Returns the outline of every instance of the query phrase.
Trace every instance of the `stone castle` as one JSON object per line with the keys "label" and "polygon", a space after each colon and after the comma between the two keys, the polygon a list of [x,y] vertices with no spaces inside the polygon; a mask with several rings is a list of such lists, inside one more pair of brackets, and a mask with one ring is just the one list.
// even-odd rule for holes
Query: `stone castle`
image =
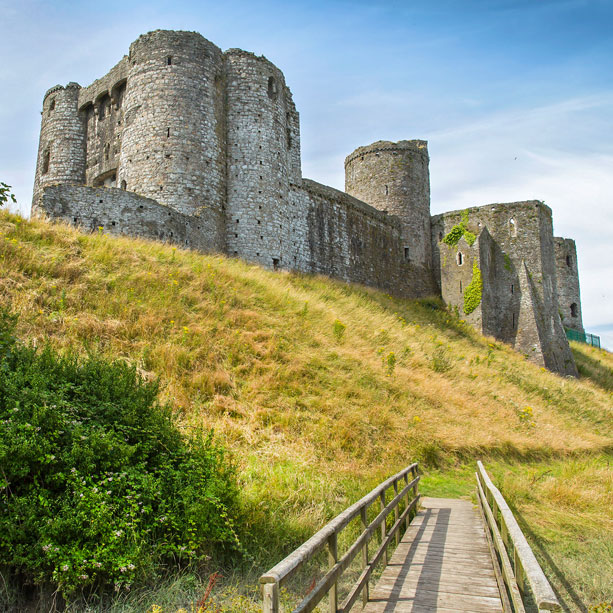
{"label": "stone castle", "polygon": [[551,210],[539,201],[487,205],[431,217],[427,142],[419,140],[374,143],[357,149],[345,159],[345,193],[301,177],[299,117],[282,72],[266,59],[238,49],[223,51],[196,32],[154,31],[140,37],[115,67],[86,88],[75,83],[53,87],[45,94],[33,200],[33,213],[66,220],[81,227],[158,239],[202,251],[226,253],[271,268],[325,274],[342,280],[378,287],[396,295],[419,297],[437,294],[477,329],[512,345],[535,362],[563,375],[577,375],[563,326],[583,332],[575,244],[571,239],[554,238]]}

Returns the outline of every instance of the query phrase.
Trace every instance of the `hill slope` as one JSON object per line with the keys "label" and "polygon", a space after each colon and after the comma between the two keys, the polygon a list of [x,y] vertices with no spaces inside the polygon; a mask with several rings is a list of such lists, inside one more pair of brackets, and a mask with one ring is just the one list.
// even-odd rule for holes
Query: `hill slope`
{"label": "hill slope", "polygon": [[[607,463],[613,450],[612,359],[606,352],[574,346],[578,364],[589,378],[565,379],[538,368],[506,346],[481,336],[446,311],[437,300],[410,301],[392,298],[380,292],[312,276],[269,272],[241,261],[195,253],[148,241],[82,233],[72,228],[0,214],[0,302],[20,314],[19,335],[35,342],[94,349],[135,363],[144,375],[160,378],[183,426],[209,425],[233,452],[240,467],[246,512],[257,560],[272,562],[371,486],[416,458],[425,469],[424,488],[428,493],[468,494],[472,461],[483,458],[543,542],[569,544],[556,560],[567,574],[576,571],[578,555],[588,566],[570,580],[585,603],[613,597],[605,579],[613,557],[613,488]],[[589,565],[590,542],[604,542],[605,563]],[[567,553],[576,536],[573,530],[581,529],[585,552]],[[277,537],[271,536],[270,525],[282,526]]]}

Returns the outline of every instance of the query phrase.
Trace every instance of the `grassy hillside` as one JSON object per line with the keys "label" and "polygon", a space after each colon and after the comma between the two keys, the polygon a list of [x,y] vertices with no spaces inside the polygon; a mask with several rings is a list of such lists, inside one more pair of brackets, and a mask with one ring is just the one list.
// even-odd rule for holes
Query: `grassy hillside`
{"label": "grassy hillside", "polygon": [[210,426],[233,453],[239,466],[249,544],[257,570],[272,564],[380,480],[414,460],[422,461],[424,493],[471,496],[473,461],[482,458],[531,531],[545,568],[571,609],[613,598],[608,580],[613,574],[613,485],[610,463],[613,458],[613,357],[605,351],[574,345],[581,380],[564,379],[537,367],[501,343],[480,336],[433,300],[410,301],[319,277],[269,272],[238,260],[200,254],[142,240],[83,234],[69,227],[0,214],[0,303],[20,314],[19,334],[37,343],[48,341],[58,348],[76,347],[122,358],[137,366],[145,377],[159,377],[183,427]]}

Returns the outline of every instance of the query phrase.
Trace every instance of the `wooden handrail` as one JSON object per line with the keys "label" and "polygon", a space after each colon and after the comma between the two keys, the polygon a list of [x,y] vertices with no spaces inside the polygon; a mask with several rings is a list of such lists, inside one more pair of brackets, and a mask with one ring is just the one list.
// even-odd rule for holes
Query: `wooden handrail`
{"label": "wooden handrail", "polygon": [[[544,574],[514,516],[503,496],[490,479],[481,461],[478,461],[477,481],[479,501],[484,510],[488,525],[492,533],[494,544],[501,558],[503,575],[516,611],[523,611],[523,604],[518,599],[520,593],[525,594],[525,581],[527,580],[539,611],[558,611],[562,608],[552,588]],[[513,567],[509,562],[513,559]]]}
{"label": "wooden handrail", "polygon": [[[368,583],[374,567],[387,553],[387,549],[393,537],[397,535],[403,524],[408,527],[411,512],[417,505],[419,498],[417,490],[420,478],[417,474],[418,463],[413,463],[375,488],[368,494],[337,516],[312,537],[269,571],[260,577],[263,601],[263,613],[279,613],[279,587],[305,563],[311,559],[327,545],[330,564],[327,572],[294,610],[295,613],[306,613],[313,610],[327,593],[330,601],[330,611],[333,613],[349,611],[362,592],[365,603],[368,598]],[[362,551],[362,563],[363,571],[347,597],[339,607],[337,588],[339,578],[354,559]],[[356,517],[361,517],[363,531],[339,560],[337,544],[339,533]],[[368,544],[379,528],[381,530],[382,542],[379,548],[372,558],[368,558]],[[367,511],[376,500],[381,500],[381,509],[370,524],[367,519]],[[394,497],[386,504],[385,493],[390,487],[394,487]],[[394,513],[394,523],[388,532],[386,521],[390,513]],[[405,501],[403,513],[399,512],[400,502]],[[400,480],[404,481],[402,489],[398,488]],[[409,493],[412,489],[412,499],[409,501]],[[410,472],[412,480],[407,479]]]}

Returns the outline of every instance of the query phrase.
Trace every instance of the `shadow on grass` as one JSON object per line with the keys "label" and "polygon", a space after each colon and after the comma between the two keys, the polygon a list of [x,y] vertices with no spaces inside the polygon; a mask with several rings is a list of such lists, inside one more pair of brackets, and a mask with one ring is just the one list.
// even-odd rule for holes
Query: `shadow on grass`
{"label": "shadow on grass", "polygon": [[579,350],[572,348],[573,355],[581,378],[588,378],[594,383],[603,389],[610,392],[613,391],[613,370],[601,362],[594,358]]}
{"label": "shadow on grass", "polygon": [[533,550],[536,549],[540,558],[542,564],[544,561],[552,575],[556,577],[557,585],[551,585],[564,611],[568,613],[572,613],[577,610],[583,613],[587,613],[588,609],[563,572],[556,564],[546,549],[542,539],[535,534],[516,507],[509,503],[509,505],[521,529],[529,540]]}

